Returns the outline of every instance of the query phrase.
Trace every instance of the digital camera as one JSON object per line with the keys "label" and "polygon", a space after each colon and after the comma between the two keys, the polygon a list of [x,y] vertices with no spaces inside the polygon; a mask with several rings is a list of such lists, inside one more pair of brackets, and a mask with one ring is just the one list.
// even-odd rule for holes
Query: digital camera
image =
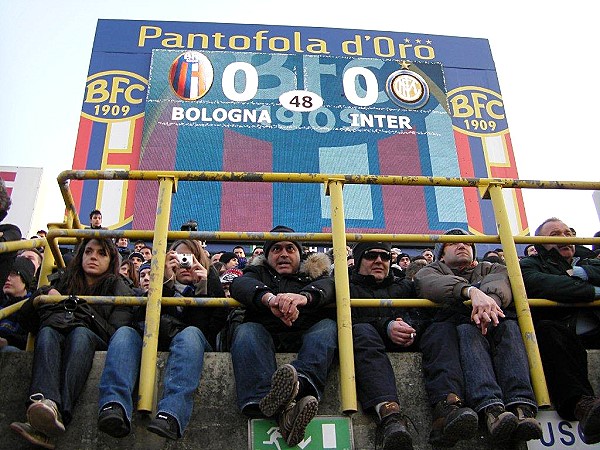
{"label": "digital camera", "polygon": [[180,267],[184,268],[188,268],[192,266],[193,256],[192,254],[177,254],[177,257]]}

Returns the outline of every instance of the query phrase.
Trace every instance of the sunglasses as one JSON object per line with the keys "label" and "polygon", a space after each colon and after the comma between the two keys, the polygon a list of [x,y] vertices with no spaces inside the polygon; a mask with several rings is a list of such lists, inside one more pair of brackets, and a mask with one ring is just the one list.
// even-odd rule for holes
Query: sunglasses
{"label": "sunglasses", "polygon": [[363,258],[369,261],[374,261],[379,257],[380,257],[382,261],[390,261],[391,259],[391,254],[390,252],[382,251],[367,251],[363,253]]}

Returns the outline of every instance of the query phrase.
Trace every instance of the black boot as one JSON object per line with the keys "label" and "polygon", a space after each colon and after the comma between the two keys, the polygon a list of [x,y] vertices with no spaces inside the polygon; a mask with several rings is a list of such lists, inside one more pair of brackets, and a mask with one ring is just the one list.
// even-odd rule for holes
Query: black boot
{"label": "black boot", "polygon": [[407,418],[400,411],[399,405],[395,402],[388,402],[380,407],[379,412],[381,420],[377,428],[377,449],[388,450],[413,450],[412,439],[407,429]]}
{"label": "black boot", "polygon": [[477,431],[478,425],[478,415],[471,409],[463,406],[461,399],[455,393],[450,393],[445,400],[438,402],[433,411],[433,419],[429,442],[433,447],[452,447],[460,440],[465,440],[474,437]]}
{"label": "black boot", "polygon": [[600,398],[589,396],[582,396],[575,408],[575,416],[579,421],[578,428],[582,436],[582,440],[588,445],[600,442]]}

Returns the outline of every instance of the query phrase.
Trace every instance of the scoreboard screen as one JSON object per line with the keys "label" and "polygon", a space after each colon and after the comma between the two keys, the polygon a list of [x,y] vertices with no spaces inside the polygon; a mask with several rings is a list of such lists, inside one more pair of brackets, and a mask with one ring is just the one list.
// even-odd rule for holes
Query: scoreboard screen
{"label": "scoreboard screen", "polygon": [[[82,112],[74,169],[96,169],[319,173],[374,175],[465,177],[518,177],[502,100],[487,40],[396,32],[231,24],[100,20],[98,24]],[[266,231],[281,223],[301,232],[330,231],[331,223],[329,198],[320,183],[180,182],[172,203],[171,228],[176,229],[189,219],[197,220],[199,231]],[[344,186],[344,208],[348,232],[436,233],[457,225],[477,233],[496,233],[490,200],[482,200],[475,189],[445,187],[348,185]],[[157,182],[73,181],[73,191],[82,216],[96,208],[103,210],[104,222],[112,228],[152,229],[156,218]],[[505,197],[514,234],[528,231],[519,190],[506,190]]]}

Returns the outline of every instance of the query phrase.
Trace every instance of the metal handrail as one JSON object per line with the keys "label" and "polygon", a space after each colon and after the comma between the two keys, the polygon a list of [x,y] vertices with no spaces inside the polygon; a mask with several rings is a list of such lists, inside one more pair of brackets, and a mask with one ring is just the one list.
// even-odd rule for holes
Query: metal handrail
{"label": "metal handrail", "polygon": [[[69,170],[61,173],[57,179],[66,207],[65,223],[51,226],[45,241],[45,254],[40,283],[45,284],[55,261],[60,266],[64,265],[58,242],[70,242],[89,237],[127,237],[133,239],[153,239],[153,254],[149,297],[144,300],[147,308],[139,392],[140,398],[138,410],[150,410],[156,371],[156,355],[160,309],[162,304],[180,304],[202,306],[234,306],[236,302],[230,299],[186,299],[161,297],[165,255],[167,239],[194,239],[244,242],[277,239],[333,243],[334,265],[346,266],[346,243],[362,241],[411,242],[429,242],[500,243],[504,251],[519,321],[528,356],[536,398],[541,407],[549,405],[549,399],[530,313],[529,306],[549,306],[557,303],[541,299],[526,299],[515,243],[561,243],[600,244],[600,238],[512,236],[501,189],[509,188],[600,190],[600,182],[519,180],[502,178],[456,178],[413,176],[241,172],[126,171],[122,170],[95,171],[91,170],[77,171]],[[331,200],[332,233],[269,233],[168,231],[172,193],[176,192],[177,182],[223,181],[303,183],[323,183]],[[343,205],[343,187],[347,184],[404,185],[462,187],[478,188],[485,198],[491,199],[498,227],[499,235],[450,236],[430,234],[400,234],[346,233]],[[154,180],[159,182],[159,194],[157,204],[157,217],[154,230],[85,230],[79,218],[69,185],[70,180],[92,180]],[[434,303],[424,299],[366,299],[351,299],[349,293],[348,272],[335,271],[340,357],[340,374],[343,411],[351,412],[357,411],[354,376],[350,308],[366,306],[413,306],[432,307]],[[116,302],[124,301],[134,304],[141,299],[134,297],[105,297]],[[13,243],[0,243],[0,252],[15,250]],[[46,296],[40,301],[50,301],[52,296]]]}

